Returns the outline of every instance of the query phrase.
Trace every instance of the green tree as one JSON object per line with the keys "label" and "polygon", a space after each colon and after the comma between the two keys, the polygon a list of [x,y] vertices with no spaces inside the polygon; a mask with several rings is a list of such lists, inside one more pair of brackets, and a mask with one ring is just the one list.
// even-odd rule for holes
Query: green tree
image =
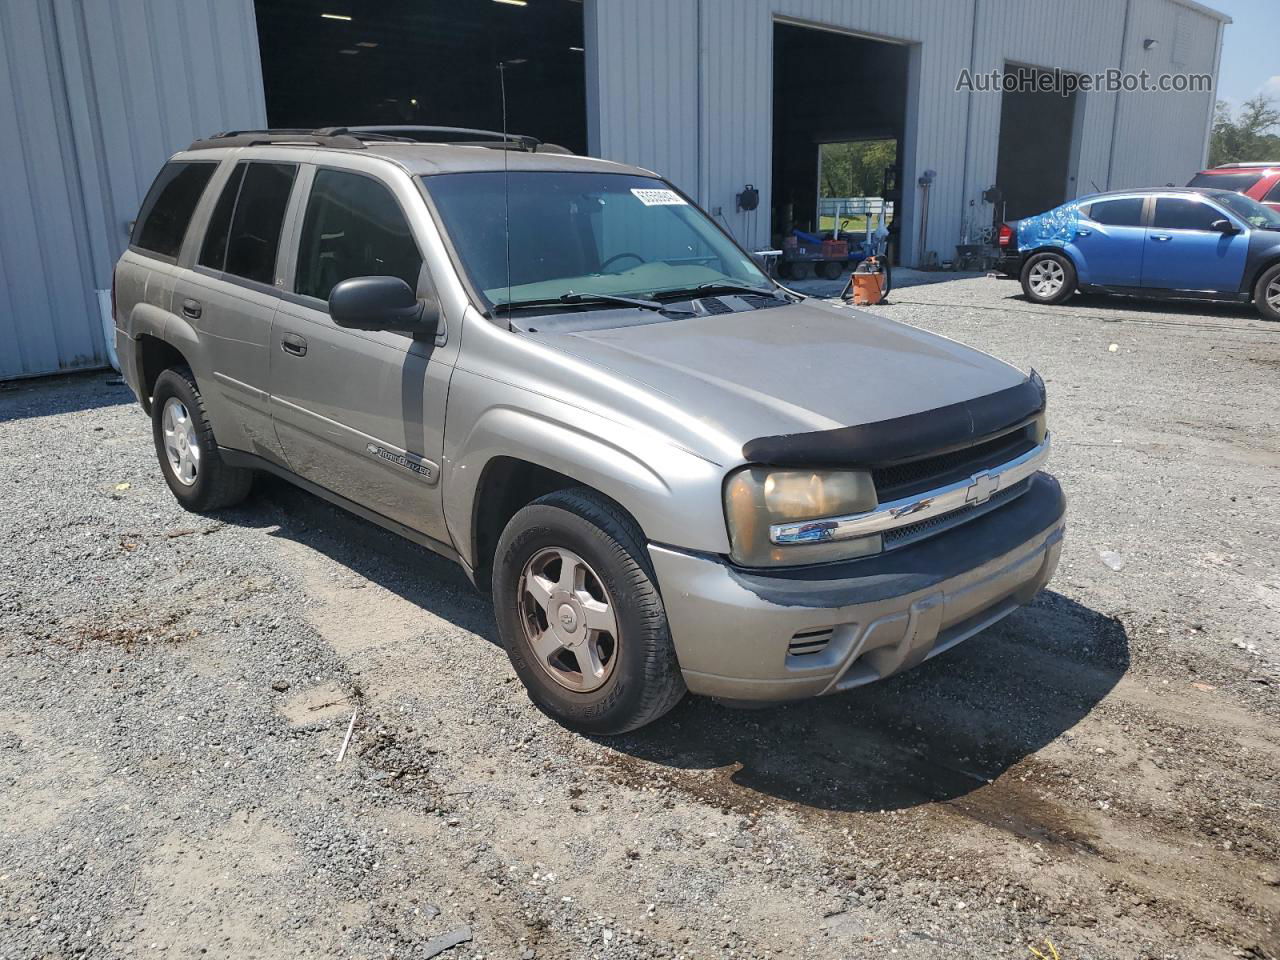
{"label": "green tree", "polygon": [[1242,105],[1238,115],[1234,115],[1229,104],[1223,100],[1216,103],[1210,143],[1209,161],[1210,167],[1233,162],[1268,161],[1280,159],[1280,134],[1271,132],[1280,126],[1280,112],[1273,101],[1259,94]]}
{"label": "green tree", "polygon": [[884,170],[894,164],[896,159],[896,140],[882,140],[850,141],[822,144],[820,148],[821,160],[820,197],[834,197],[880,196]]}

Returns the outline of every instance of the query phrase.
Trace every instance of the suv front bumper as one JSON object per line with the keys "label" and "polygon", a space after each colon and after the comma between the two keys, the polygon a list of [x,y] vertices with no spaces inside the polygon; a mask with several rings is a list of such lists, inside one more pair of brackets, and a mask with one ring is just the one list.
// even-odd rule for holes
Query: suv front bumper
{"label": "suv front bumper", "polygon": [[877,680],[909,668],[963,641],[1026,603],[1050,580],[1057,566],[1065,525],[1065,499],[1056,480],[1043,472],[1032,476],[1026,491],[1006,505],[924,541],[860,560],[787,570],[746,571],[715,557],[654,545],[649,547],[684,679],[691,692],[735,700],[792,700],[836,692]]}

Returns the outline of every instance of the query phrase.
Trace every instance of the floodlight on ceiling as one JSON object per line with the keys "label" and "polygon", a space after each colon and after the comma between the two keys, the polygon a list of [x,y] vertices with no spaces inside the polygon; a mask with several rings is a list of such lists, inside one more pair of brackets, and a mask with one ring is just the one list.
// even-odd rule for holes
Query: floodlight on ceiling
{"label": "floodlight on ceiling", "polygon": [[527,0],[494,0],[494,2],[514,6],[523,7],[527,6]]}
{"label": "floodlight on ceiling", "polygon": [[356,43],[356,46],[361,48],[372,49],[378,47],[378,43],[370,41],[360,41]]}
{"label": "floodlight on ceiling", "polygon": [[353,19],[352,15],[348,15],[333,13],[322,13],[320,18],[342,21],[352,21]]}

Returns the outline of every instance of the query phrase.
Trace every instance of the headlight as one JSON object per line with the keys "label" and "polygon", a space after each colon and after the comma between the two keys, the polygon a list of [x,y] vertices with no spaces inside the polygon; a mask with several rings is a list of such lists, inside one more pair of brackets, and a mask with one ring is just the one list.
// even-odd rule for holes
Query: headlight
{"label": "headlight", "polygon": [[781,522],[810,520],[862,512],[876,508],[877,498],[870,472],[849,470],[829,471],[788,470],[759,466],[747,466],[730,475],[725,486],[725,510],[731,547],[731,559],[741,566],[776,566],[826,562],[880,552],[882,538],[874,536],[836,543],[798,543],[777,545],[770,542],[770,525]]}

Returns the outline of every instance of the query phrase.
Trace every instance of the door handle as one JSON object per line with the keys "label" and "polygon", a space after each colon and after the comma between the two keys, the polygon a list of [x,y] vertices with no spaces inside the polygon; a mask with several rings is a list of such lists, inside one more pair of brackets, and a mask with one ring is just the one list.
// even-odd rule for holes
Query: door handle
{"label": "door handle", "polygon": [[281,338],[281,347],[287,353],[297,356],[304,356],[307,352],[307,341],[299,335],[291,334],[284,334]]}
{"label": "door handle", "polygon": [[1165,242],[1171,240],[1171,235],[1163,234],[1151,235],[1152,240],[1160,242]]}
{"label": "door handle", "polygon": [[1088,228],[1078,228],[1076,232],[1078,236],[1086,237],[1092,235],[1092,230]]}
{"label": "door handle", "polygon": [[182,311],[185,316],[191,319],[199,319],[202,313],[202,305],[197,301],[193,299],[184,299],[182,306]]}

